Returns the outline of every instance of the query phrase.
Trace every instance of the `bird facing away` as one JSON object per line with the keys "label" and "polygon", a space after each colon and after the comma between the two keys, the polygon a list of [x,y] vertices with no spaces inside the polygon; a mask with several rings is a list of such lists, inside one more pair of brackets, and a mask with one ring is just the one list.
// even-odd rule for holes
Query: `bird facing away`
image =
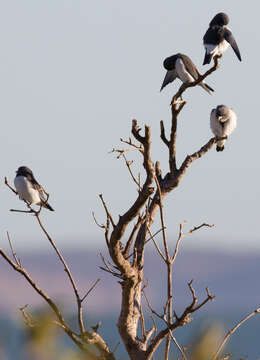
{"label": "bird facing away", "polygon": [[[212,131],[214,135],[218,138],[228,137],[235,129],[237,125],[237,118],[236,113],[225,105],[219,105],[214,109],[212,109],[210,117],[210,126]],[[217,141],[216,151],[218,152],[224,150],[224,146],[226,139],[222,139],[222,140]]]}
{"label": "bird facing away", "polygon": [[55,211],[47,202],[45,198],[43,189],[41,185],[37,182],[34,176],[32,171],[27,167],[21,165],[16,172],[16,176],[14,180],[14,184],[20,199],[25,201],[30,204],[34,204],[45,207],[51,211]]}
{"label": "bird facing away", "polygon": [[[200,74],[197,68],[189,57],[183,54],[178,53],[169,57],[164,60],[163,65],[167,72],[161,87],[160,91],[167,85],[172,82],[178,77],[183,83],[190,83],[195,81],[199,78]],[[202,81],[198,84],[210,94],[214,91],[212,88]]]}
{"label": "bird facing away", "polygon": [[212,20],[209,25],[209,27],[205,34],[203,38],[203,43],[206,51],[204,59],[203,65],[211,63],[212,56],[213,58],[216,56],[221,57],[224,52],[228,49],[229,45],[232,47],[238,59],[241,61],[241,57],[240,52],[235,39],[230,29],[226,26],[229,22],[229,18],[227,14],[223,13],[218,13]]}

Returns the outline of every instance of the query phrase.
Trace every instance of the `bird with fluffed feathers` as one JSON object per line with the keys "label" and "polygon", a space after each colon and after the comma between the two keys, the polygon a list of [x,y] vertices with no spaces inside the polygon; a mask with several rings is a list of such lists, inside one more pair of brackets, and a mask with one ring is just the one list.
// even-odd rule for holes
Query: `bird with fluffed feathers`
{"label": "bird with fluffed feathers", "polygon": [[224,150],[224,145],[226,141],[225,137],[228,138],[235,129],[237,125],[237,116],[234,110],[230,108],[225,105],[218,105],[216,108],[212,109],[210,117],[210,126],[213,133],[216,137],[221,139],[217,141],[216,149],[217,153]]}
{"label": "bird with fluffed feathers", "polygon": [[30,205],[35,204],[46,208],[51,211],[55,211],[48,203],[45,197],[45,193],[42,187],[36,180],[33,174],[32,170],[25,166],[20,166],[16,172],[16,176],[14,180],[14,184],[17,192],[21,200],[25,201]]}

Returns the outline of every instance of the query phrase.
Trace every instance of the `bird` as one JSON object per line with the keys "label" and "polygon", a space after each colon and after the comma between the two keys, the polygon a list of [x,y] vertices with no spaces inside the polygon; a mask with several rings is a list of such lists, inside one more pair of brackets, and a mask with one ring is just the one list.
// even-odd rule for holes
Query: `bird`
{"label": "bird", "polygon": [[[230,135],[235,129],[237,125],[237,116],[234,110],[222,104],[223,105],[218,105],[216,108],[212,109],[210,117],[210,126],[213,133],[217,138],[222,138],[230,136]],[[216,151],[218,152],[224,150],[224,145],[226,141],[226,139],[222,139],[217,141]]]}
{"label": "bird", "polygon": [[55,210],[50,206],[45,198],[44,191],[42,187],[36,180],[33,174],[32,170],[25,166],[20,166],[16,172],[16,176],[14,182],[15,187],[20,199],[25,201],[29,204],[35,204],[46,208],[51,211]]}
{"label": "bird", "polygon": [[227,14],[221,12],[214,16],[209,25],[209,27],[205,34],[203,38],[203,43],[206,51],[203,63],[203,65],[210,63],[212,58],[216,56],[221,57],[228,48],[230,44],[238,59],[242,61],[239,49],[235,39],[230,29],[226,26],[229,22],[229,18]]}
{"label": "bird", "polygon": [[[199,78],[200,74],[196,66],[189,57],[180,53],[176,54],[166,58],[163,63],[164,68],[167,70],[164,80],[161,87],[160,92],[167,85],[172,82],[178,77],[183,83],[190,83],[195,81]],[[215,91],[211,87],[202,81],[198,84],[210,94]]]}

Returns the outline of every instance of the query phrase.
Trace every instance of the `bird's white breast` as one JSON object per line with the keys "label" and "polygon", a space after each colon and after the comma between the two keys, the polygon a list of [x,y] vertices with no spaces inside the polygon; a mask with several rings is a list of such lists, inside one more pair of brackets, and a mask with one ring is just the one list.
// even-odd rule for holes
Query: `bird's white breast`
{"label": "bird's white breast", "polygon": [[225,40],[223,40],[217,45],[210,44],[206,44],[204,45],[206,50],[207,54],[211,54],[212,56],[213,57],[217,55],[218,56],[222,55],[228,48],[229,47],[229,43]]}
{"label": "bird's white breast", "polygon": [[32,204],[37,204],[41,202],[40,195],[39,197],[39,192],[33,188],[31,183],[28,181],[26,177],[22,176],[16,176],[14,180],[14,184],[20,198]]}
{"label": "bird's white breast", "polygon": [[223,137],[228,136],[234,131],[237,125],[237,117],[235,113],[232,109],[229,109],[229,116],[227,120],[222,124],[220,122],[216,117],[216,109],[213,109],[211,113],[210,119],[210,123],[211,129],[214,135],[219,137]]}

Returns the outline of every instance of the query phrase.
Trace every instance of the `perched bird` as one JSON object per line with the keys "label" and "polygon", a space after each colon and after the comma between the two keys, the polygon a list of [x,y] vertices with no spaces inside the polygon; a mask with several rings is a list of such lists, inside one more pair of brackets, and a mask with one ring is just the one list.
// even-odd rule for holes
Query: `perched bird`
{"label": "perched bird", "polygon": [[16,172],[16,176],[14,180],[14,184],[20,199],[24,200],[30,204],[34,204],[45,207],[51,211],[55,211],[47,202],[45,198],[43,189],[41,185],[37,182],[31,170],[27,167],[21,165]]}
{"label": "perched bird", "polygon": [[224,52],[228,49],[229,45],[232,47],[238,59],[241,61],[241,57],[240,52],[234,37],[230,29],[226,26],[229,22],[229,18],[227,14],[223,13],[218,13],[212,20],[209,25],[209,27],[205,34],[203,38],[203,43],[206,51],[204,59],[203,65],[208,64],[211,62],[212,57],[218,56],[221,57]]}
{"label": "perched bird", "polygon": [[[213,133],[217,138],[220,138],[227,137],[233,132],[237,125],[237,118],[236,113],[225,105],[218,105],[216,108],[211,111],[210,120],[210,126]],[[222,139],[222,140],[217,141],[216,151],[222,151],[224,150],[224,146],[226,139]]]}
{"label": "perched bird", "polygon": [[[167,71],[162,85],[160,91],[167,85],[172,82],[178,77],[183,83],[189,83],[193,82],[199,78],[200,74],[197,68],[189,57],[185,55],[179,53],[169,57],[164,60],[163,65]],[[214,91],[212,88],[202,81],[198,84],[210,94]]]}

